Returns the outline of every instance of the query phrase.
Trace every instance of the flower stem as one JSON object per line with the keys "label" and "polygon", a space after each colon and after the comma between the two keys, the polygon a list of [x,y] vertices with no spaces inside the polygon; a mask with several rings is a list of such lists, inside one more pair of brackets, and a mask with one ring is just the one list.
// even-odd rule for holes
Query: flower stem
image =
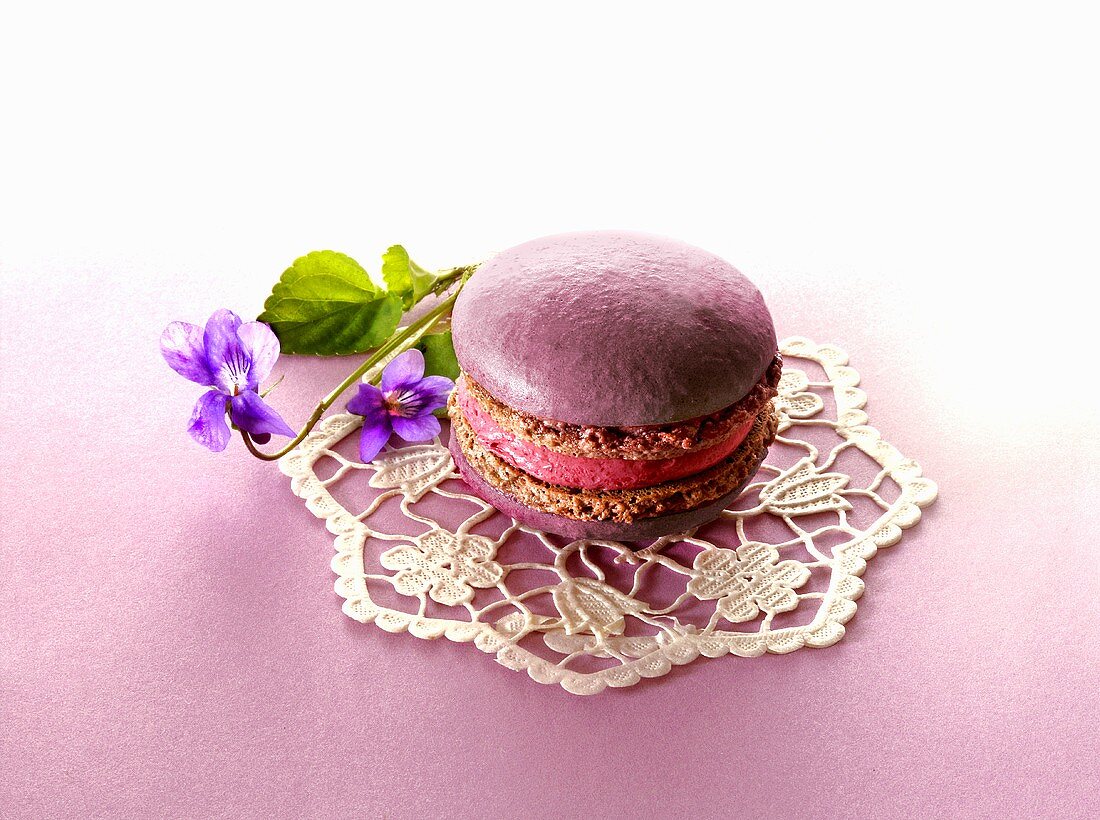
{"label": "flower stem", "polygon": [[275,453],[264,453],[257,449],[249,434],[245,430],[240,431],[246,448],[253,456],[266,461],[274,461],[283,457],[300,444],[319,422],[322,416],[344,392],[357,383],[360,378],[374,368],[381,368],[396,356],[412,347],[445,315],[449,313],[464,284],[477,266],[473,265],[455,268],[442,274],[430,292],[436,294],[441,293],[457,281],[458,287],[430,311],[406,327],[399,330],[382,344],[361,364],[317,405],[302,429],[285,447]]}

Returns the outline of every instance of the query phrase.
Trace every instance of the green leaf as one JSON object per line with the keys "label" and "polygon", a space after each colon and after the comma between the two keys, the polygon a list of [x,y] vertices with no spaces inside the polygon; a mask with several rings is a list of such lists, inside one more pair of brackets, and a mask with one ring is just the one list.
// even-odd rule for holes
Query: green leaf
{"label": "green leaf", "polygon": [[[425,335],[416,346],[425,356],[425,375],[441,375],[453,380],[458,378],[461,371],[454,350],[450,330],[441,332]],[[444,418],[448,415],[445,407],[435,411],[435,415]]]}
{"label": "green leaf", "polygon": [[425,375],[441,375],[453,380],[458,378],[461,371],[454,351],[451,332],[448,330],[443,332],[427,334],[416,344],[425,356]]}
{"label": "green leaf", "polygon": [[332,251],[316,251],[298,259],[283,274],[266,301],[258,320],[269,324],[280,340],[282,352],[292,354],[342,355],[366,351],[382,343],[395,331],[403,311],[402,297],[381,290],[358,263],[346,255]]}
{"label": "green leaf", "polygon": [[382,275],[389,292],[401,296],[406,310],[426,295],[438,279],[438,275],[422,268],[411,259],[402,245],[394,245],[389,248],[383,256]]}

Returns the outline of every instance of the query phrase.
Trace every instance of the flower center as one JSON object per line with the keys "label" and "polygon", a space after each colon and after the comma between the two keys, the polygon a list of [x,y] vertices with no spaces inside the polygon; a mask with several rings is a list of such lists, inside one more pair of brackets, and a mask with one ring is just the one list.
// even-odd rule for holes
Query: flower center
{"label": "flower center", "polygon": [[416,416],[419,411],[421,402],[415,391],[394,389],[383,395],[383,406],[390,415],[408,418]]}
{"label": "flower center", "polygon": [[235,355],[225,361],[222,367],[225,382],[229,388],[232,396],[238,396],[243,389],[247,389],[249,372],[251,363],[241,355]]}

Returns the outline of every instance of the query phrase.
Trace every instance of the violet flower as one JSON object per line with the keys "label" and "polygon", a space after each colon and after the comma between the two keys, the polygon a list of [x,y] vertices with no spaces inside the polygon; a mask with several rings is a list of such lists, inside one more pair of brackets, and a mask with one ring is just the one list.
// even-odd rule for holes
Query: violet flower
{"label": "violet flower", "polygon": [[291,436],[295,434],[277,412],[266,404],[257,392],[262,381],[267,378],[279,356],[280,346],[276,336],[266,324],[256,321],[245,323],[233,312],[221,308],[210,317],[204,329],[186,322],[171,322],[161,336],[161,352],[170,367],[192,382],[212,388],[200,397],[193,410],[188,430],[194,440],[216,453],[224,450],[232,434],[225,418],[227,413],[238,428],[248,432],[257,443],[266,443],[272,434]]}
{"label": "violet flower", "polygon": [[407,442],[429,441],[441,431],[441,424],[432,412],[445,405],[449,394],[455,385],[451,379],[441,376],[424,377],[425,362],[423,354],[419,350],[411,349],[394,358],[383,370],[380,387],[363,383],[359,385],[357,395],[347,403],[347,411],[364,417],[360,446],[360,457],[364,463],[372,462],[394,432]]}

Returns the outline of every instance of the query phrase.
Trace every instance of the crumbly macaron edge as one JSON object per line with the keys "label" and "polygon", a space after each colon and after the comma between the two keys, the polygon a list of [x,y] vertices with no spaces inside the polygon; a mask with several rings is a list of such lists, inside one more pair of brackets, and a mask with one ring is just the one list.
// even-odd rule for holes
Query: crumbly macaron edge
{"label": "crumbly macaron edge", "polygon": [[641,519],[689,511],[728,494],[748,481],[758,468],[776,435],[778,420],[770,400],[760,409],[748,436],[731,456],[708,469],[688,477],[644,488],[611,491],[585,490],[546,483],[513,466],[478,444],[474,433],[462,416],[460,409],[452,406],[451,421],[457,443],[467,464],[488,484],[529,508],[578,520],[629,523]]}

